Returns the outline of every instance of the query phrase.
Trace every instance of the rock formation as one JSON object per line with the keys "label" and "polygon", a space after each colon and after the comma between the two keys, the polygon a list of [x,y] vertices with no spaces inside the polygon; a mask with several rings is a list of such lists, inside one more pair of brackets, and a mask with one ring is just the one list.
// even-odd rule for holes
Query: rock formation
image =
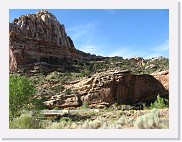
{"label": "rock formation", "polygon": [[42,41],[46,41],[50,43],[53,43],[53,45],[60,45],[68,47],[74,48],[74,46],[73,42],[69,36],[67,36],[64,25],[59,23],[59,22],[54,15],[50,13],[46,10],[41,10],[34,14],[29,14],[18,17],[20,18],[15,18],[11,24],[10,22],[9,29],[11,31],[17,33],[25,37],[42,40]]}
{"label": "rock formation", "polygon": [[[97,73],[92,76],[93,77],[87,78],[86,78],[77,83],[73,84],[71,84],[69,88],[75,92],[77,92],[77,97],[67,97],[63,97],[66,99],[59,99],[60,96],[52,96],[50,100],[46,102],[47,107],[48,106],[55,106],[52,104],[56,104],[57,107],[61,107],[66,106],[65,102],[69,102],[67,105],[74,106],[75,106],[75,104],[79,105],[78,100],[82,102],[87,102],[91,105],[92,105],[96,104],[97,106],[100,104],[110,105],[116,102],[123,104],[128,104],[132,101],[133,103],[138,102],[150,102],[154,100],[155,100],[157,95],[164,97],[168,96],[168,90],[166,90],[160,82],[152,76],[150,75],[145,74],[141,75],[133,75],[128,71],[118,71],[114,70],[116,71],[110,71]],[[72,100],[72,105],[68,99],[68,98]]]}
{"label": "rock formation", "polygon": [[163,71],[161,71],[152,73],[151,75],[155,77],[158,81],[162,83],[162,85],[166,88],[164,89],[169,90],[169,71],[167,70]]}
{"label": "rock formation", "polygon": [[82,105],[82,103],[79,96],[76,94],[71,94],[69,95],[63,94],[59,95],[56,95],[51,97],[50,100],[45,102],[45,106],[46,104],[49,108],[58,107],[62,108],[71,107],[77,107]]}
{"label": "rock formation", "polygon": [[[100,63],[106,64],[106,61],[103,61],[104,57],[92,55],[83,52],[76,49],[73,42],[69,36],[67,36],[64,25],[59,23],[55,16],[46,10],[41,10],[34,14],[29,14],[18,17],[20,18],[15,18],[13,22],[9,24],[9,66],[10,72],[15,72],[19,70],[24,67],[29,71],[35,73],[47,70],[47,72],[55,71],[56,68],[61,70],[60,65],[63,61],[64,58],[71,60],[101,60]],[[168,96],[168,91],[169,87],[168,82],[168,72],[163,72],[150,75],[145,74],[139,75],[134,75],[129,71],[109,70],[105,72],[100,72],[93,75],[85,78],[80,81],[73,83],[71,83],[67,89],[71,89],[74,93],[68,95],[63,92],[58,95],[54,95],[50,97],[48,101],[45,102],[46,105],[51,108],[56,106],[59,107],[74,107],[81,106],[83,102],[87,102],[91,105],[110,105],[116,102],[121,103],[128,104],[132,101],[133,102],[149,102],[155,99],[157,95],[164,96],[164,97]],[[144,66],[146,62],[142,57],[136,57],[138,58],[125,59],[139,66]],[[121,62],[115,62],[118,66],[124,64]],[[121,57],[115,57],[116,59]]]}
{"label": "rock formation", "polygon": [[54,15],[50,13],[46,10],[41,10],[34,14],[29,14],[18,17],[20,18],[15,18],[13,22],[9,24],[9,29],[10,35],[9,33],[10,61],[10,72],[13,72],[22,65],[25,65],[37,62],[44,62],[52,64],[58,64],[60,63],[62,58],[73,59],[88,59],[92,58],[93,59],[98,57],[94,56],[85,53],[76,49],[73,42],[69,36],[67,36],[64,25],[59,23],[59,22]]}

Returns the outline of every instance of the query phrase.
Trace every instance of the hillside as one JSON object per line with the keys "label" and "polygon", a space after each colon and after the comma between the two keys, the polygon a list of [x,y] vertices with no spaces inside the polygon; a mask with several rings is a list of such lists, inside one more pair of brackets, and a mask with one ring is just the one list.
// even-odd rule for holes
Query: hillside
{"label": "hillside", "polygon": [[[24,106],[33,107],[38,107],[42,109],[82,109],[84,105],[91,109],[104,109],[110,109],[111,111],[120,109],[125,106],[127,110],[139,110],[144,109],[144,104],[148,106],[155,101],[158,95],[163,98],[169,99],[169,86],[168,82],[169,70],[169,59],[162,57],[155,57],[151,59],[144,59],[141,57],[136,57],[125,59],[122,57],[105,57],[93,55],[81,51],[76,48],[71,38],[66,34],[66,30],[63,24],[60,24],[56,17],[47,10],[41,10],[34,14],[23,15],[15,19],[10,25],[9,32],[9,49],[10,75],[25,76],[32,82],[35,87],[35,91],[29,99],[28,104],[24,104]],[[82,117],[87,117],[83,115]]]}

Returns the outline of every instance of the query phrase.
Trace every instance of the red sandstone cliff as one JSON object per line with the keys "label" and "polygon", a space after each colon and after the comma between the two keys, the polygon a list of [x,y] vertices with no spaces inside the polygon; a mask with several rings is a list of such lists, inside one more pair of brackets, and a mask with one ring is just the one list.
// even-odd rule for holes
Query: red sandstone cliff
{"label": "red sandstone cliff", "polygon": [[46,105],[50,107],[56,107],[54,106],[60,107],[71,106],[80,106],[82,101],[83,102],[87,102],[91,105],[96,105],[103,104],[110,105],[116,102],[126,104],[130,102],[149,102],[156,99],[156,96],[159,95],[163,97],[167,97],[168,96],[168,92],[165,88],[157,79],[150,75],[144,74],[146,75],[133,75],[128,71],[120,71],[114,70],[112,71],[102,72],[94,74],[91,78],[86,78],[74,84],[70,84],[69,88],[75,92],[77,92],[76,94],[68,95],[63,94],[52,96],[49,101],[45,102]]}
{"label": "red sandstone cliff", "polygon": [[59,23],[59,22],[54,15],[45,10],[41,10],[34,14],[29,14],[18,17],[20,18],[15,18],[13,22],[9,24],[9,41],[10,55],[9,53],[10,59],[10,72],[14,72],[18,67],[20,65],[26,65],[31,63],[40,62],[44,62],[53,64],[58,64],[62,61],[60,60],[65,57],[69,59],[88,59],[93,58],[91,59],[98,58],[98,57],[85,53],[76,49],[73,42],[69,36],[67,36],[64,25]]}

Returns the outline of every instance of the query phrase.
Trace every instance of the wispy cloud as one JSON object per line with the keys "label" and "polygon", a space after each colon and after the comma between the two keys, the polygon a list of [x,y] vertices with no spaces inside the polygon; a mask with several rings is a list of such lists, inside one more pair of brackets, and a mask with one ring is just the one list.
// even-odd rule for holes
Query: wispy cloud
{"label": "wispy cloud", "polygon": [[169,53],[169,39],[166,39],[166,40],[162,42],[162,43],[157,46],[151,48],[149,53],[145,53],[145,54],[144,58],[147,59],[154,57],[165,56],[163,57],[168,57]]}
{"label": "wispy cloud", "polygon": [[[74,27],[68,28],[67,31],[71,37],[77,49],[78,49],[87,53],[89,53],[99,55],[112,57],[115,56],[120,56],[124,58],[138,57],[142,57],[146,59],[148,59],[154,57],[163,56],[168,57],[169,44],[169,40],[167,39],[162,42],[160,44],[153,47],[145,47],[147,48],[146,51],[144,47],[139,47],[121,46],[120,48],[116,42],[114,46],[113,44],[111,49],[111,45],[107,44],[108,41],[102,40],[100,40],[104,38],[98,36],[101,29],[100,30],[100,25],[94,22],[91,23],[84,24],[82,25],[78,25]],[[108,9],[109,11],[111,10],[109,9]]]}
{"label": "wispy cloud", "polygon": [[80,50],[85,52],[88,53],[95,54],[96,53],[98,48],[96,46],[92,45],[83,45],[79,47]]}
{"label": "wispy cloud", "polygon": [[68,28],[68,30],[67,30],[70,34],[71,37],[75,43],[79,45],[82,44],[87,44],[92,40],[94,35],[94,31],[96,30],[96,26],[95,23],[87,23],[89,24],[75,26],[75,27]]}
{"label": "wispy cloud", "polygon": [[156,52],[168,51],[169,49],[169,40],[168,39],[166,40],[160,45],[154,48],[155,49],[155,53]]}
{"label": "wispy cloud", "polygon": [[163,56],[168,57],[169,41],[168,39],[166,40],[157,46],[149,48],[151,49],[149,50],[144,50],[146,49],[139,47],[141,48],[133,47],[125,47],[117,48],[113,51],[110,52],[108,56],[111,57],[116,56],[120,56],[124,58],[138,57],[142,57],[146,59],[150,59],[148,58]]}
{"label": "wispy cloud", "polygon": [[77,49],[78,49],[87,53],[89,53],[99,55],[103,55],[101,50],[102,46],[99,44],[94,42],[96,41],[98,37],[97,33],[100,29],[99,30],[98,24],[97,24],[94,22],[90,23],[88,23],[83,25],[79,25],[74,27],[68,28],[68,31]]}
{"label": "wispy cloud", "polygon": [[107,56],[111,57],[116,56],[120,56],[124,58],[129,58],[137,56],[141,55],[139,54],[141,53],[137,51],[132,49],[133,48],[127,47],[120,47],[122,48],[118,48],[112,52],[111,50],[111,53]]}

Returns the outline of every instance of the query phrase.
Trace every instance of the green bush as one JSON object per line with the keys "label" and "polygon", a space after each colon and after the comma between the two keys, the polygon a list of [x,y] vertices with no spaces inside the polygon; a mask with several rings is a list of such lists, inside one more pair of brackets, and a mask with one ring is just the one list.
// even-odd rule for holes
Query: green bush
{"label": "green bush", "polygon": [[64,121],[68,122],[72,122],[72,119],[68,117],[61,117],[60,120],[60,124],[62,122],[66,122]]}
{"label": "green bush", "polygon": [[82,106],[80,107],[83,109],[88,109],[89,107],[89,103],[87,102],[83,102]]}
{"label": "green bush", "polygon": [[28,105],[30,97],[35,93],[35,88],[32,82],[27,78],[23,76],[14,75],[10,75],[9,86],[9,104],[10,116],[12,117],[16,117],[20,115],[20,112],[22,108]]}
{"label": "green bush", "polygon": [[69,88],[65,90],[65,94],[68,95],[72,93],[72,90]]}
{"label": "green bush", "polygon": [[158,94],[156,101],[153,103],[151,103],[150,108],[151,109],[155,108],[158,109],[162,109],[168,107],[168,100],[167,100],[163,98],[161,98]]}
{"label": "green bush", "polygon": [[37,119],[30,114],[26,113],[28,114],[23,114],[19,117],[15,118],[14,119],[10,121],[10,129],[36,129],[41,128],[41,125]]}

